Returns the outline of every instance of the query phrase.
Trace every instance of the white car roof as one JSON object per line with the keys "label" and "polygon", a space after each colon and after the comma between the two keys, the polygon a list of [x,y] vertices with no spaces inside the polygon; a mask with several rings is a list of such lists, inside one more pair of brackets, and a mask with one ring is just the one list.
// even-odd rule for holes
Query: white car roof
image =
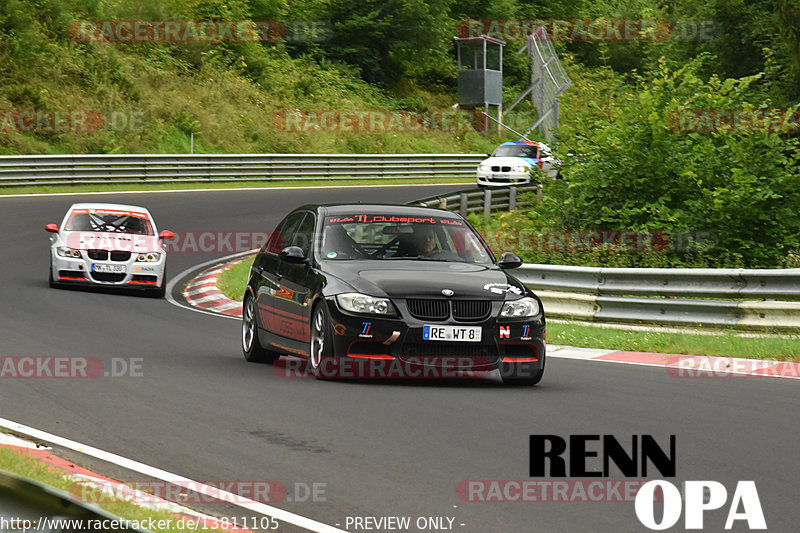
{"label": "white car roof", "polygon": [[146,208],[139,206],[109,203],[78,203],[71,205],[68,211],[70,212],[76,209],[95,209],[110,210],[133,211],[144,213],[146,213],[151,219],[152,217]]}

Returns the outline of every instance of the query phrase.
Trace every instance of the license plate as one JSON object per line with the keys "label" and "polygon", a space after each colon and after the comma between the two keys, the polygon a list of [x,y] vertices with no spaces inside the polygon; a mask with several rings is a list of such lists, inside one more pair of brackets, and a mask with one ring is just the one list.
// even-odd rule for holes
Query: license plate
{"label": "license plate", "polygon": [[482,328],[479,326],[451,326],[423,325],[423,340],[436,341],[481,342]]}
{"label": "license plate", "polygon": [[125,265],[101,264],[92,264],[92,271],[102,273],[123,273],[127,271]]}

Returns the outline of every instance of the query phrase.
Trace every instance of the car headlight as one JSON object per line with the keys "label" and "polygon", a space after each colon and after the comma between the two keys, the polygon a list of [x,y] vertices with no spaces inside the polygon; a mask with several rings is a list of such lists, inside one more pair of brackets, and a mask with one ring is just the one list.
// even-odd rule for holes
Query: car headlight
{"label": "car headlight", "polygon": [[72,249],[67,247],[57,247],[56,250],[58,256],[69,258],[81,258],[81,254],[79,250]]}
{"label": "car headlight", "polygon": [[479,170],[483,172],[488,172],[491,170],[491,166],[489,165],[485,165],[481,164],[479,167]]}
{"label": "car headlight", "polygon": [[525,297],[518,300],[510,301],[505,302],[499,316],[509,318],[516,318],[536,316],[540,313],[540,307],[538,302],[536,299],[529,297]]}
{"label": "car headlight", "polygon": [[374,297],[358,293],[346,293],[335,296],[340,307],[345,310],[356,313],[390,315],[395,313],[394,308],[389,299]]}
{"label": "car headlight", "polygon": [[513,166],[512,169],[515,172],[525,172],[529,171],[529,167],[528,167],[524,165],[519,165],[517,166]]}
{"label": "car headlight", "polygon": [[137,255],[136,262],[157,262],[159,259],[161,254],[159,253],[149,252],[151,253],[141,253]]}

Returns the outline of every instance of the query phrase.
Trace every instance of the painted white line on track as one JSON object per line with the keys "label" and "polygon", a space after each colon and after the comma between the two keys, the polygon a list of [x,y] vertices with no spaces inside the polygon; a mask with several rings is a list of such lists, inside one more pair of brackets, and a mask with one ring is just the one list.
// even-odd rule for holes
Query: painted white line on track
{"label": "painted white line on track", "polygon": [[288,190],[313,189],[317,188],[332,189],[363,188],[415,187],[448,186],[473,185],[474,181],[466,182],[416,184],[390,184],[384,185],[380,184],[370,185],[334,185],[330,186],[324,185],[273,187],[216,188],[204,189],[192,189],[129,191],[108,191],[86,192],[46,193],[17,194],[9,195],[0,194],[0,198],[24,198],[33,197],[102,195],[133,194],[176,193],[243,191]]}
{"label": "painted white line on track", "polygon": [[0,418],[0,427],[57,445],[119,466],[126,469],[167,482],[191,484],[206,491],[205,494],[218,494],[221,500],[238,506],[317,533],[345,533],[345,531],[318,521],[234,494],[214,487],[212,492],[208,491],[213,488],[181,476],[90,446],[39,430],[4,418]]}

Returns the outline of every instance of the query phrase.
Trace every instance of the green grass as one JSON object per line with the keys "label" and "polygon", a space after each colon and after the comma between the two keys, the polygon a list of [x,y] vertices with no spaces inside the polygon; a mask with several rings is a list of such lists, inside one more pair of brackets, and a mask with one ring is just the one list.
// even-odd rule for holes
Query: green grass
{"label": "green grass", "polygon": [[409,179],[352,179],[318,180],[251,181],[245,182],[206,182],[184,183],[178,182],[164,183],[107,184],[40,186],[8,187],[0,187],[0,195],[63,193],[107,192],[144,191],[175,190],[218,189],[253,188],[358,186],[369,185],[401,185],[424,184],[461,184],[474,185],[474,180],[467,181],[463,178],[411,178]]}
{"label": "green grass", "polygon": [[217,288],[222,291],[225,296],[236,301],[243,301],[244,290],[248,280],[249,272],[255,256],[250,256],[241,262],[226,270],[221,273],[217,281]]}
{"label": "green grass", "polygon": [[580,324],[551,322],[547,326],[547,342],[552,344],[615,350],[732,357],[786,361],[800,361],[800,336],[791,337],[783,335],[752,337],[743,337],[732,331],[721,330],[712,335],[700,334],[648,331],[635,331],[588,326]]}
{"label": "green grass", "polygon": [[[59,470],[42,463],[35,457],[8,447],[0,446],[0,469],[13,473],[29,480],[40,482],[51,487],[69,492],[76,482],[65,475]],[[101,501],[97,504],[105,510],[113,514],[126,519],[139,522],[152,518],[156,520],[169,520],[173,527],[157,531],[172,531],[185,533],[186,529],[180,529],[175,526],[179,520],[170,512],[158,510],[154,510],[128,502],[109,503]]]}

